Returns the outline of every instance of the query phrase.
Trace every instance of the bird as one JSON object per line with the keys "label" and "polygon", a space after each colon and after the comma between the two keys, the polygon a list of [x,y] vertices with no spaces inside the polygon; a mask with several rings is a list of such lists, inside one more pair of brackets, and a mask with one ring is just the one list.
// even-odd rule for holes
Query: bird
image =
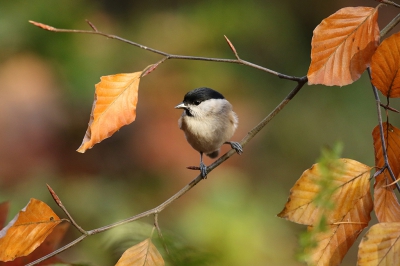
{"label": "bird", "polygon": [[239,155],[243,153],[243,149],[240,143],[231,141],[230,140],[238,126],[238,118],[231,105],[222,94],[208,87],[200,87],[186,93],[182,102],[175,106],[176,109],[183,109],[183,112],[178,121],[179,128],[183,130],[187,141],[194,149],[200,153],[200,163],[199,167],[201,176],[203,179],[207,178],[207,168],[203,162],[203,153],[211,158],[215,158],[219,155],[220,149],[223,144],[229,144]]}

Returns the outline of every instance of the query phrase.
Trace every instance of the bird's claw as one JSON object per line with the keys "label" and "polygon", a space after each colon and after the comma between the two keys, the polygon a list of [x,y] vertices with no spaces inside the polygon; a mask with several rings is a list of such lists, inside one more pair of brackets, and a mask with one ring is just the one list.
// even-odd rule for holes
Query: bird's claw
{"label": "bird's claw", "polygon": [[199,167],[200,169],[200,173],[202,178],[205,179],[207,178],[207,166],[203,164],[205,163],[201,162],[200,163]]}
{"label": "bird's claw", "polygon": [[236,149],[235,150],[239,155],[243,153],[243,149],[241,145],[239,144],[241,143],[235,142],[229,142],[229,145],[230,143],[232,149]]}

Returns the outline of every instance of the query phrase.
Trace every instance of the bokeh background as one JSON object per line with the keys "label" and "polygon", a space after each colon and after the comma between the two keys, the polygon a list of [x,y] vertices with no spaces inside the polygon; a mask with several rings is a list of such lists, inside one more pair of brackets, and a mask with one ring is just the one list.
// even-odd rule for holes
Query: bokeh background
{"label": "bokeh background", "polygon": [[[168,60],[140,82],[137,120],[84,154],[75,151],[80,145],[86,130],[93,99],[94,85],[105,75],[139,71],[161,59],[159,55],[113,40],[93,35],[48,32],[28,24],[29,19],[60,28],[90,29],[84,19],[89,20],[101,31],[119,36],[150,47],[175,54],[224,58],[235,58],[222,36],[227,35],[243,59],[289,75],[302,76],[308,72],[311,33],[321,20],[344,6],[377,6],[375,1],[263,1],[226,1],[218,0],[196,1],[170,0],[166,1],[50,0],[23,1],[16,0],[0,2],[0,201],[11,201],[10,219],[33,197],[46,202],[62,215],[47,191],[46,183],[53,187],[75,219],[84,229],[93,229],[137,214],[160,204],[193,179],[198,174],[185,168],[199,163],[199,156],[186,142],[176,123],[181,112],[172,108],[180,102],[186,92],[196,87],[207,86],[220,91],[233,105],[241,124],[233,139],[240,140],[290,92],[296,84],[248,67],[233,64],[193,61]],[[349,157],[369,165],[374,165],[371,131],[377,124],[375,103],[367,76],[363,75],[355,84],[344,87],[305,86],[289,105],[258,135],[247,145],[242,156],[234,156],[210,174],[208,179],[199,184],[160,214],[160,226],[182,265],[300,265],[295,259],[298,235],[306,228],[275,217],[283,208],[292,185],[319,157],[321,148],[341,141],[344,146],[343,157]],[[113,265],[127,247],[151,235],[153,216],[89,238],[61,255],[64,261],[94,265]],[[394,8],[382,7],[379,22],[382,27],[396,15]],[[343,265],[355,265],[358,241],[344,260]],[[71,241],[80,234],[71,228],[64,242]],[[391,122],[400,127],[399,116],[391,114]],[[392,101],[393,107],[399,108],[398,102]]]}

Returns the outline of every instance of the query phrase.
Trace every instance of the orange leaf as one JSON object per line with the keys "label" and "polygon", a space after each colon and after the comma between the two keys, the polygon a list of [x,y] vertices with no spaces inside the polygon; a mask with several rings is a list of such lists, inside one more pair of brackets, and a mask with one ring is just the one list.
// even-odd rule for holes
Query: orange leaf
{"label": "orange leaf", "polygon": [[321,177],[321,173],[318,164],[314,164],[310,169],[306,170],[295,184],[290,191],[290,195],[284,209],[278,216],[300,224],[313,225],[320,219],[323,213],[326,215],[328,225],[340,221],[348,213],[353,209],[355,204],[362,198],[370,193],[369,177],[371,168],[370,167],[351,159],[339,159],[341,163],[339,168],[333,169],[331,173],[333,177],[332,181],[335,186],[335,190],[329,200],[335,203],[334,210],[330,211],[317,207],[313,202],[316,197],[320,192],[320,187],[317,182]]}
{"label": "orange leaf", "polygon": [[[393,180],[389,179],[389,174],[386,169],[383,173],[376,177],[374,188],[374,207],[377,217],[380,222],[400,222],[400,205],[393,190],[394,186],[386,186]],[[396,177],[400,174],[400,130],[390,124],[384,123],[383,124],[384,137],[387,148],[387,152],[389,163],[393,172]],[[384,166],[384,161],[380,136],[379,125],[374,128],[372,133],[375,153],[375,165],[380,168]]]}
{"label": "orange leaf", "polygon": [[152,242],[150,238],[147,239],[132,247],[125,251],[115,266],[164,266],[165,263],[161,255],[156,248]]}
{"label": "orange leaf", "polygon": [[341,86],[350,84],[358,79],[369,64],[372,56],[378,45],[379,39],[379,30],[377,22],[378,15],[377,8],[363,7],[347,7],[341,9],[321,22],[314,30],[312,39],[311,62],[307,75],[309,84],[322,84],[330,86],[335,85]]}
{"label": "orange leaf", "polygon": [[4,227],[6,220],[9,208],[9,203],[7,202],[2,202],[4,203],[0,203],[0,229],[2,229]]}
{"label": "orange leaf", "polygon": [[[388,186],[388,178],[379,180],[379,182],[377,178],[374,185],[374,206],[375,212],[379,222],[400,222],[400,205],[396,196],[393,190]],[[386,170],[385,173],[386,176]]]}
{"label": "orange leaf", "polygon": [[365,235],[362,240],[359,246],[358,259],[357,265],[361,266],[384,265],[400,265],[400,223],[380,223],[373,225]]}
{"label": "orange leaf", "polygon": [[[400,129],[397,128],[390,124],[389,125],[385,122],[381,125],[383,125],[383,131],[384,135],[385,143],[387,147],[387,152],[389,163],[393,172],[396,177],[400,174]],[[375,154],[375,166],[380,168],[384,166],[385,162],[383,156],[379,125],[377,125],[373,130],[372,134],[373,138]],[[384,175],[380,175],[378,179],[382,179]]]}
{"label": "orange leaf", "polygon": [[9,261],[21,256],[25,256],[29,254],[41,244],[52,231],[55,226],[61,222],[60,218],[52,211],[50,207],[43,202],[35,199],[31,199],[27,206],[21,210],[7,226],[0,231],[0,261]]}
{"label": "orange leaf", "polygon": [[126,74],[119,74],[101,77],[101,81],[96,86],[93,105],[89,123],[85,136],[81,145],[77,151],[83,153],[88,149],[92,148],[96,144],[109,137],[117,131],[123,126],[132,123],[136,117],[136,109],[138,98],[138,90],[140,78],[142,71]]}
{"label": "orange leaf", "polygon": [[[311,256],[307,262],[312,265],[339,265],[350,248],[354,243],[358,236],[367,225],[371,218],[369,213],[374,209],[370,192],[358,200],[358,201],[340,221],[334,224],[328,225],[328,230],[315,235],[315,240],[318,246],[310,252]],[[310,225],[308,229],[313,229]]]}
{"label": "orange leaf", "polygon": [[400,33],[397,33],[384,40],[379,46],[376,51],[372,57],[371,66],[372,82],[375,87],[382,92],[384,96],[393,98],[400,97],[400,42]]}
{"label": "orange leaf", "polygon": [[[64,236],[69,226],[69,223],[61,223],[55,227],[53,231],[49,234],[45,240],[40,246],[27,256],[16,258],[15,260],[7,262],[0,262],[0,266],[21,266],[25,265],[29,262],[35,261],[36,260],[54,251],[58,246],[60,242]],[[54,256],[38,264],[39,265],[51,265],[63,262],[55,256]]]}

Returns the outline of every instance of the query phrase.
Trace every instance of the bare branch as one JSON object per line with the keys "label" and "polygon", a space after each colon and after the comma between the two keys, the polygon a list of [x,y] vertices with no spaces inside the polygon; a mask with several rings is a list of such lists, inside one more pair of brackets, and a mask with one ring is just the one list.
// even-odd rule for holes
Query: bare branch
{"label": "bare branch", "polygon": [[380,33],[380,37],[382,38],[388,34],[388,32],[392,30],[400,21],[400,14],[398,14],[395,18],[386,25],[384,29],[382,29]]}
{"label": "bare branch", "polygon": [[158,215],[159,215],[157,212],[154,216],[154,225],[157,230],[158,234],[159,237],[162,243],[164,249],[171,260],[172,262],[172,258],[167,246],[164,238],[162,234],[161,229],[159,226],[158,221]]}
{"label": "bare branch", "polygon": [[65,207],[61,201],[58,196],[52,188],[47,184],[46,184],[49,191],[51,195],[59,207],[62,209],[69,219],[69,220],[73,226],[75,226],[82,234],[87,235],[87,232],[78,225],[74,220]]}
{"label": "bare branch", "polygon": [[[162,62],[168,59],[193,60],[207,61],[212,62],[219,62],[239,64],[248,66],[253,68],[258,69],[276,76],[280,78],[301,82],[301,77],[289,76],[252,63],[238,58],[236,59],[231,59],[213,58],[192,56],[178,55],[171,54],[158,50],[136,43],[125,39],[118,36],[108,34],[98,31],[96,27],[91,23],[90,24],[94,31],[82,30],[60,29],[41,23],[33,21],[28,21],[32,24],[40,28],[50,31],[54,32],[75,33],[94,34],[104,36],[111,39],[115,39],[120,41],[149,51],[167,57],[162,60]],[[230,41],[225,37],[228,42],[231,45]],[[151,71],[146,73],[147,76]],[[233,46],[232,44],[231,50]],[[236,52],[236,50],[233,51]],[[237,55],[237,53],[234,54]]]}
{"label": "bare branch", "polygon": [[381,3],[390,5],[400,8],[400,5],[392,1],[388,0],[376,0]]}

